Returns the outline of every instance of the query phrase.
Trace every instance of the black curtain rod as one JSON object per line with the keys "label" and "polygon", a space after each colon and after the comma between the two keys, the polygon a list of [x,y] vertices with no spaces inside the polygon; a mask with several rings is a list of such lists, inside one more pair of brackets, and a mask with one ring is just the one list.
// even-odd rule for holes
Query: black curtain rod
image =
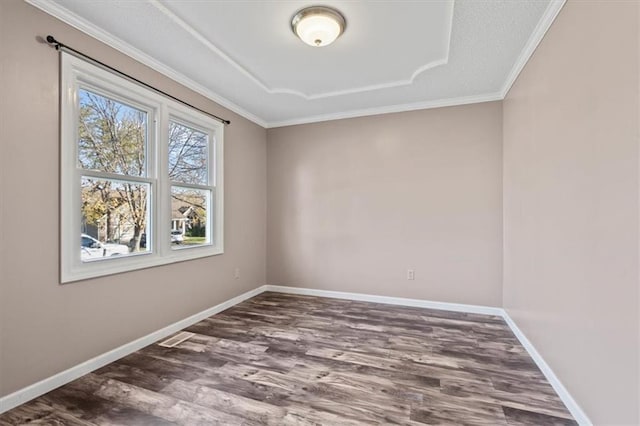
{"label": "black curtain rod", "polygon": [[113,72],[118,74],[143,86],[167,97],[184,105],[194,109],[215,119],[227,125],[231,123],[230,121],[210,113],[192,105],[180,99],[144,82],[132,76],[114,68],[88,55],[73,48],[58,41],[53,36],[49,35],[46,38],[46,42],[58,51],[63,48],[72,52],[77,55],[87,59]]}

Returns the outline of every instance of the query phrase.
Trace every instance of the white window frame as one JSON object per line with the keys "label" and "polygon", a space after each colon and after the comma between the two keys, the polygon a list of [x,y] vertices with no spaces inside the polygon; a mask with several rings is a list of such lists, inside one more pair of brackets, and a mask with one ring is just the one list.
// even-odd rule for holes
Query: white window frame
{"label": "white window frame", "polygon": [[[223,161],[224,123],[100,67],[62,51],[61,58],[61,152],[60,229],[61,264],[60,273],[61,283],[65,283],[215,255],[224,253]],[[82,262],[80,257],[81,247],[81,176],[117,179],[127,181],[148,183],[150,187],[147,227],[147,251],[126,256],[115,256],[96,261]],[[124,176],[83,169],[78,166],[78,92],[81,87],[123,102],[147,113],[147,143],[146,150],[147,172],[146,177]],[[171,119],[207,133],[208,137],[208,185],[177,184],[179,186],[212,190],[207,209],[207,225],[208,243],[176,249],[172,248],[170,231],[171,215],[171,183],[168,176],[168,155],[169,123]]]}

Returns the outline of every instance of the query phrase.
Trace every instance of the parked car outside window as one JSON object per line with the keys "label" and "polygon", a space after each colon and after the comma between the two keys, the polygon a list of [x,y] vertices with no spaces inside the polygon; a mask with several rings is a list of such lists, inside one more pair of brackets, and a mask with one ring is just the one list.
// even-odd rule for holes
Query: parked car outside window
{"label": "parked car outside window", "polygon": [[171,232],[171,242],[177,244],[181,244],[184,240],[184,236],[181,230],[174,230],[172,231]]}
{"label": "parked car outside window", "polygon": [[111,256],[124,255],[130,252],[129,248],[125,245],[114,243],[103,243],[96,239],[86,234],[81,234],[81,261],[87,261],[99,259]]}

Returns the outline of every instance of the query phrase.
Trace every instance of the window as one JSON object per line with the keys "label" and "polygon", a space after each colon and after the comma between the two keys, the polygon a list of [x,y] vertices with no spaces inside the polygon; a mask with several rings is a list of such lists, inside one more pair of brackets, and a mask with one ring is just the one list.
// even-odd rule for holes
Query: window
{"label": "window", "polygon": [[103,69],[63,52],[62,56],[61,109],[61,282],[68,282],[223,253],[223,199],[222,176],[223,124],[212,118]]}

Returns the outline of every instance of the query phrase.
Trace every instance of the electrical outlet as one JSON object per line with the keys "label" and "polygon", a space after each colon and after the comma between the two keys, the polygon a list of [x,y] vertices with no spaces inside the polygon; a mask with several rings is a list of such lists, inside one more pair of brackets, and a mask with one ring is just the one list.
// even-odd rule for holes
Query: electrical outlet
{"label": "electrical outlet", "polygon": [[238,267],[236,267],[234,273],[234,279],[240,279],[240,268]]}
{"label": "electrical outlet", "polygon": [[415,280],[415,271],[412,269],[408,269],[407,272],[407,280]]}

